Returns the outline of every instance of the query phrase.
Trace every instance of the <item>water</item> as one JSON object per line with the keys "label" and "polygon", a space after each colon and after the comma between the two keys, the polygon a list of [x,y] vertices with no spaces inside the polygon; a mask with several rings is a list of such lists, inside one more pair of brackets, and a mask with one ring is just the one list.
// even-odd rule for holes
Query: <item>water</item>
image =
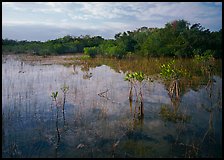
{"label": "water", "polygon": [[[174,121],[167,119],[161,114],[161,108],[164,107],[168,110],[172,111],[173,107],[164,84],[158,79],[151,83],[147,82],[144,86],[143,90],[144,96],[144,119],[134,118],[135,104],[134,100],[131,106],[128,99],[129,93],[129,87],[128,82],[124,80],[125,73],[122,71],[117,72],[109,66],[105,65],[101,65],[85,70],[83,66],[77,65],[66,66],[53,64],[49,65],[26,63],[9,56],[2,61],[2,156],[5,157],[217,157],[222,157],[222,78],[217,75],[213,75],[214,81],[209,90],[205,85],[199,86],[197,90],[190,89],[183,94],[180,104],[176,106],[178,110],[178,114],[190,117],[187,121],[178,120]],[[62,109],[64,95],[61,89],[65,85],[70,86],[66,95],[64,115]],[[52,92],[59,92],[57,99],[57,107],[51,96]]]}

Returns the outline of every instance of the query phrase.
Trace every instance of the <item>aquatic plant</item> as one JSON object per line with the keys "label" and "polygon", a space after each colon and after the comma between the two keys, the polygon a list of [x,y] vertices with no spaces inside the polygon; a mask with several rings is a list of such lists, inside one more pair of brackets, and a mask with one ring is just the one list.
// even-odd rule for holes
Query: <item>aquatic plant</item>
{"label": "aquatic plant", "polygon": [[133,96],[133,87],[135,90],[137,100],[136,98],[136,104],[140,103],[139,108],[139,118],[141,118],[144,114],[143,98],[142,87],[143,85],[142,84],[143,80],[147,79],[146,78],[145,74],[142,72],[136,72],[132,73],[127,73],[124,79],[126,80],[124,81],[128,81],[131,84],[129,92],[129,99],[130,103],[131,103],[133,99],[132,100]]}
{"label": "aquatic plant", "polygon": [[52,92],[51,96],[55,102],[57,100],[58,92],[57,90],[56,92]]}
{"label": "aquatic plant", "polygon": [[190,118],[190,117],[181,113],[178,113],[179,106],[180,102],[181,94],[180,85],[180,81],[185,77],[189,77],[190,74],[184,69],[180,68],[180,69],[175,66],[175,60],[172,60],[166,64],[162,64],[161,66],[161,70],[160,74],[165,80],[170,81],[170,83],[168,89],[168,93],[170,97],[172,106],[173,106],[173,110],[170,109],[166,106],[162,106],[161,108],[160,115],[166,120],[175,122],[180,121],[185,122],[189,120]]}
{"label": "aquatic plant", "polygon": [[65,95],[69,89],[69,86],[66,86],[66,84],[64,84],[62,88],[61,86],[62,93],[63,92]]}
{"label": "aquatic plant", "polygon": [[172,99],[174,97],[178,99],[180,98],[180,79],[186,76],[189,76],[189,73],[185,70],[187,69],[180,69],[176,68],[174,64],[175,64],[175,60],[172,60],[166,64],[162,64],[161,67],[160,75],[163,76],[161,77],[167,80],[170,80],[171,82],[168,88],[169,94]]}
{"label": "aquatic plant", "polygon": [[125,81],[128,81],[130,84],[129,96],[129,100],[132,101],[132,97],[133,97],[132,91],[135,79],[134,78],[133,74],[131,73],[127,73],[125,77]]}
{"label": "aquatic plant", "polygon": [[63,115],[64,123],[65,125],[65,120],[64,109],[66,97],[66,94],[69,89],[69,86],[65,86],[67,85],[65,83],[62,88],[61,86],[61,89],[64,94],[63,104],[62,109]]}
{"label": "aquatic plant", "polygon": [[201,66],[200,67],[200,68],[202,72],[208,76],[207,88],[213,81],[212,76],[212,73],[214,69],[214,65],[213,61],[214,63],[213,52],[210,50],[206,50],[202,55],[196,54],[194,57],[194,61]]}
{"label": "aquatic plant", "polygon": [[57,102],[58,91],[54,92],[52,92],[51,96],[53,101],[55,101],[56,103],[55,104],[57,109],[56,116],[56,123],[57,137],[57,142],[55,150],[56,152],[56,158],[57,156],[57,151],[59,146],[60,138],[60,134],[58,126],[58,117],[59,107],[57,107]]}
{"label": "aquatic plant", "polygon": [[211,50],[206,50],[201,56],[198,52],[198,54],[195,54],[194,59],[196,62],[206,62],[214,58],[213,57],[214,52]]}

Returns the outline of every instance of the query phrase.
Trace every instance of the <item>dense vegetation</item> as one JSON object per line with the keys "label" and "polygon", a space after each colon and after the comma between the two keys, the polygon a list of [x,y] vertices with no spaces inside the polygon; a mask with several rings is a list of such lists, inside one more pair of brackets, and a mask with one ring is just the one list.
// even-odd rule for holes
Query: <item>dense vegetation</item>
{"label": "dense vegetation", "polygon": [[45,42],[35,41],[19,41],[4,39],[2,39],[2,52],[5,53],[9,52],[14,53],[32,53],[38,55],[58,55],[68,53],[85,53],[91,57],[95,57],[97,55],[120,58],[134,56],[156,57],[160,56],[193,57],[196,55],[200,56],[208,53],[217,58],[222,58],[222,29],[219,31],[212,32],[207,29],[203,27],[198,23],[191,25],[187,21],[183,20],[175,20],[175,21],[167,23],[164,28],[154,28],[142,27],[138,29],[133,31],[129,31],[121,33],[117,33],[114,37],[116,39],[105,39],[100,36],[89,37],[88,35],[79,37],[73,37],[68,35],[62,38],[54,40],[50,40]]}

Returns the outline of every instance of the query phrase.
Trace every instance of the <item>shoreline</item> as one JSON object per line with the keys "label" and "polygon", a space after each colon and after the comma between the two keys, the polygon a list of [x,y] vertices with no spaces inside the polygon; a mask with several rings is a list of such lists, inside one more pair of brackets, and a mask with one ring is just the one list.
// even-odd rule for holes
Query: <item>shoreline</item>
{"label": "shoreline", "polygon": [[81,57],[83,55],[82,53],[76,54],[57,55],[55,55],[41,56],[29,54],[12,54],[8,53],[6,54],[2,54],[2,62],[6,61],[4,60],[10,58],[14,58],[22,61],[26,63],[37,64],[45,65],[60,64],[65,64],[74,63],[74,60],[77,58]]}

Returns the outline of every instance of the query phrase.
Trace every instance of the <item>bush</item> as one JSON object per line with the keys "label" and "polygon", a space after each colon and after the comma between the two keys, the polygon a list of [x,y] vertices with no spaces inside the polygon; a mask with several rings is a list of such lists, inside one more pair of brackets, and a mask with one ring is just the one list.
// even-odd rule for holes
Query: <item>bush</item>
{"label": "bush", "polygon": [[84,50],[84,54],[88,55],[92,58],[95,58],[97,54],[97,48],[95,47],[85,47]]}
{"label": "bush", "polygon": [[124,57],[124,53],[125,53],[124,49],[120,48],[122,47],[116,46],[114,46],[107,49],[107,51],[109,56],[119,58],[120,59]]}

